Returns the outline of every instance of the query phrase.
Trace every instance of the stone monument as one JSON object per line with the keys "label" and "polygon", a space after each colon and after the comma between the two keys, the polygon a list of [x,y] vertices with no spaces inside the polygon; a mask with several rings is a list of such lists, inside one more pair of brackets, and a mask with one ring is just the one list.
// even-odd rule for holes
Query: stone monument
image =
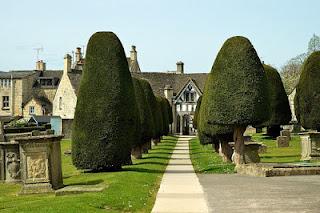
{"label": "stone monument", "polygon": [[56,189],[63,187],[62,171],[61,164],[61,154],[60,141],[63,136],[51,135],[47,135],[45,136],[36,136],[16,138],[15,140],[19,143],[20,148],[21,160],[21,178],[23,185],[22,189],[21,194],[43,193],[52,192]]}
{"label": "stone monument", "polygon": [[309,161],[310,160],[320,160],[320,132],[311,132],[307,133],[303,133],[299,134],[301,139],[301,150],[302,148],[301,155],[301,160]]}

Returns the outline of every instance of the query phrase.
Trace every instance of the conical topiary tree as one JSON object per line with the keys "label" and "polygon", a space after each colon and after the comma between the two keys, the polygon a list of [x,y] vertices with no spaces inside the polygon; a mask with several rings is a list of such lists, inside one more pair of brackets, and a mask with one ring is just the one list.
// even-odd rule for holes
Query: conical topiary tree
{"label": "conical topiary tree", "polygon": [[167,99],[163,97],[159,97],[161,98],[161,109],[163,121],[162,124],[163,124],[162,131],[163,129],[162,135],[168,135],[169,131],[169,109],[170,105]]}
{"label": "conical topiary tree", "polygon": [[315,130],[320,131],[320,90],[319,86],[320,80],[320,51],[316,51],[309,56],[306,60],[303,65],[301,74],[299,82],[296,89],[295,104],[295,112],[298,120],[305,129],[311,129]]}
{"label": "conical topiary tree", "polygon": [[[234,161],[236,165],[245,162],[244,155],[244,141],[243,134],[248,124],[249,125],[259,124],[265,121],[269,118],[269,107],[267,81],[263,67],[257,54],[253,46],[247,38],[237,36],[229,39],[225,42],[218,54],[213,66],[206,86],[206,90],[203,96],[200,117],[201,120],[200,125],[202,125],[204,119],[211,125],[228,126],[233,128],[235,145],[234,156]],[[201,111],[206,108],[207,113]],[[204,116],[206,113],[207,117]]]}
{"label": "conical topiary tree", "polygon": [[[157,101],[152,89],[148,81],[144,79],[141,79],[140,83],[142,88],[143,88],[144,94],[146,98],[146,102],[147,102],[151,112],[152,124],[152,138],[157,138],[159,133],[158,132],[159,126],[158,128],[159,123],[157,121]],[[151,149],[151,140],[149,141],[147,141],[143,147],[145,153],[149,149]]]}
{"label": "conical topiary tree", "polygon": [[164,98],[166,99],[164,99],[167,106],[168,114],[169,130],[170,133],[172,133],[172,128],[171,124],[173,123],[173,118],[172,107],[169,102],[168,99]]}
{"label": "conical topiary tree", "polygon": [[233,128],[226,125],[222,125],[210,124],[209,121],[210,112],[208,108],[208,102],[212,101],[208,98],[208,94],[213,93],[211,83],[213,82],[211,78],[214,76],[210,73],[207,79],[205,86],[203,95],[201,99],[199,112],[198,119],[198,131],[200,136],[200,141],[202,144],[211,143],[216,152],[220,154],[225,162],[231,161],[232,149],[227,142],[231,142],[233,137]]}
{"label": "conical topiary tree", "polygon": [[160,96],[156,96],[156,99],[157,103],[155,107],[155,116],[157,119],[157,124],[158,122],[157,128],[158,126],[157,133],[158,133],[156,138],[154,138],[155,140],[155,144],[159,143],[161,138],[164,134],[165,130],[164,129],[164,123],[163,125],[164,120],[162,110],[162,97]]}
{"label": "conical topiary tree", "polygon": [[280,135],[280,125],[288,124],[291,119],[291,112],[289,102],[280,76],[277,70],[271,66],[263,64],[263,65],[267,78],[268,82],[268,86],[270,106],[270,116],[269,120],[264,123],[264,126],[267,126],[268,128],[267,134],[273,137],[276,137]]}
{"label": "conical topiary tree", "polygon": [[[153,130],[154,127],[153,122],[152,114],[149,103],[147,102],[143,87],[142,86],[144,80],[135,78],[133,76],[133,82],[135,93],[136,100],[140,117],[140,128],[141,126],[139,140],[137,140],[135,144],[133,144],[132,154],[135,158],[140,159],[142,156],[143,148],[144,144],[148,143],[154,135]],[[146,84],[148,84],[147,81]]]}
{"label": "conical topiary tree", "polygon": [[79,90],[73,125],[72,138],[72,159],[75,166],[80,169],[102,170],[109,169],[119,169],[122,165],[127,163],[130,156],[131,146],[137,139],[136,132],[140,123],[137,109],[133,84],[124,50],[120,41],[114,33],[110,32],[97,32],[91,36],[87,46],[86,59]]}

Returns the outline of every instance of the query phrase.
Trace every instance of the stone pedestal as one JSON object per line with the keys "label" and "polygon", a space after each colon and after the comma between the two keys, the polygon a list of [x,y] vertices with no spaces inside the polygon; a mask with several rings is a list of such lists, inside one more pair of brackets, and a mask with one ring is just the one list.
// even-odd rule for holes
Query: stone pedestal
{"label": "stone pedestal", "polygon": [[53,190],[63,187],[62,171],[61,166],[61,154],[60,141],[63,136],[48,135],[46,136],[34,136],[14,139],[19,143],[20,148],[21,162],[21,178],[23,185],[22,189],[21,194],[25,194],[44,193],[53,192]]}
{"label": "stone pedestal", "polygon": [[290,130],[285,130],[287,129],[280,131],[280,136],[287,136],[289,141],[291,140],[291,134]]}
{"label": "stone pedestal", "polygon": [[320,132],[309,132],[311,133],[300,134],[301,142],[301,149],[302,147],[301,156],[301,160],[320,160]]}
{"label": "stone pedestal", "polygon": [[278,136],[277,139],[277,146],[278,148],[285,147],[289,147],[289,138],[286,136]]}

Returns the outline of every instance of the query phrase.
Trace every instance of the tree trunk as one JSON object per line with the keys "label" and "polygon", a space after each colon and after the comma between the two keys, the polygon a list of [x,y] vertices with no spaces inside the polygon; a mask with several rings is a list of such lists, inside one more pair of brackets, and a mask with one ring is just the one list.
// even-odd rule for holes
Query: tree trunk
{"label": "tree trunk", "polygon": [[221,147],[220,151],[221,150],[220,156],[221,155],[224,163],[225,162],[229,162],[233,161],[231,159],[232,153],[233,155],[233,150],[229,144],[228,143],[228,142],[221,141],[220,143]]}
{"label": "tree trunk", "polygon": [[212,148],[216,151],[214,152],[219,153],[219,143],[212,143]]}
{"label": "tree trunk", "polygon": [[235,126],[233,138],[235,143],[234,150],[233,162],[237,165],[245,163],[244,154],[244,139],[243,134],[245,131],[246,127],[240,126],[236,127]]}
{"label": "tree trunk", "polygon": [[131,152],[131,155],[135,157],[135,159],[141,159],[142,157],[142,151],[143,153],[142,146],[140,145],[135,147],[134,147]]}

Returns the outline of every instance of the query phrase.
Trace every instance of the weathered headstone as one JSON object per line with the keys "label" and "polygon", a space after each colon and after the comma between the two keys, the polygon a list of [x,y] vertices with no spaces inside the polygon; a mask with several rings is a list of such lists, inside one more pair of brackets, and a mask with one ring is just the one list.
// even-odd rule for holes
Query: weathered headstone
{"label": "weathered headstone", "polygon": [[277,139],[277,147],[281,148],[282,147],[289,147],[289,138],[286,136],[278,136]]}
{"label": "weathered headstone", "polygon": [[290,130],[285,130],[287,129],[280,131],[280,136],[287,136],[289,141],[291,140],[291,134]]}

